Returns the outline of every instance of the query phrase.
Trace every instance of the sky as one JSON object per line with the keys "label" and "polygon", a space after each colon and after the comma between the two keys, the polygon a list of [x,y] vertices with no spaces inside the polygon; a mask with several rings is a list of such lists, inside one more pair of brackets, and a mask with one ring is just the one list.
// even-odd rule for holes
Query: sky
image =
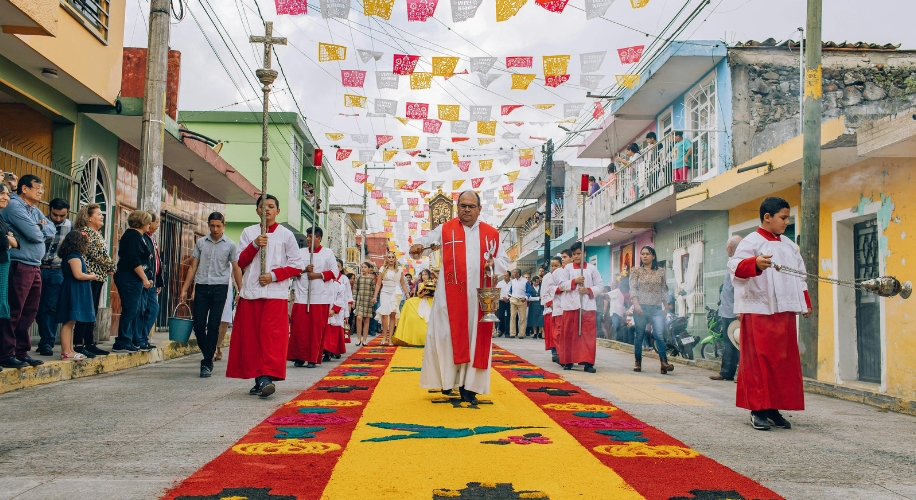
{"label": "sky", "polygon": [[[420,136],[418,149],[427,149],[427,138],[418,119],[405,125],[392,117],[368,118],[376,99],[397,100],[397,116],[405,117],[405,102],[429,103],[429,118],[436,118],[438,104],[460,104],[462,120],[470,120],[469,106],[493,106],[492,119],[498,121],[494,143],[481,146],[474,121],[465,134],[453,134],[447,121],[439,132],[442,151],[427,154],[432,165],[424,172],[414,164],[399,167],[381,163],[381,154],[376,152],[374,167],[391,167],[383,171],[370,171],[370,183],[384,176],[390,189],[396,179],[428,181],[419,189],[433,190],[434,182],[445,182],[444,192],[451,191],[451,180],[466,180],[459,190],[470,188],[472,178],[485,177],[480,189],[495,190],[510,182],[506,175],[492,182],[490,176],[519,171],[516,188],[537,174],[543,139],[563,140],[567,135],[555,123],[563,119],[563,103],[585,103],[578,123],[588,118],[596,100],[585,98],[586,88],[580,86],[579,54],[608,51],[600,69],[589,74],[605,75],[595,93],[614,93],[614,76],[632,71],[635,65],[621,65],[616,48],[662,43],[680,25],[684,25],[676,40],[723,40],[730,44],[751,40],[798,38],[797,28],[804,26],[806,13],[804,0],[649,0],[645,7],[634,9],[629,0],[615,0],[602,18],[586,20],[583,0],[570,0],[562,13],[549,12],[530,0],[511,19],[496,23],[496,0],[483,0],[473,19],[454,23],[449,0],[439,0],[434,16],[423,22],[408,22],[406,0],[395,0],[390,20],[363,15],[363,0],[352,0],[349,19],[322,19],[317,0],[310,0],[308,15],[277,16],[273,0],[184,0],[185,16],[181,22],[173,20],[169,46],[183,53],[179,108],[183,111],[244,110],[261,111],[260,90],[253,73],[263,62],[263,48],[248,43],[249,34],[263,35],[261,17],[274,23],[274,36],[287,36],[289,45],[275,47],[283,73],[274,86],[270,109],[277,111],[300,111],[336,171],[331,204],[362,204],[363,186],[355,182],[351,161],[358,159],[359,149],[375,149],[375,135],[394,136],[384,147],[401,148],[401,136]],[[901,48],[916,49],[916,34],[902,17],[895,19],[888,12],[906,12],[912,0],[875,0],[866,10],[860,0],[825,0],[823,19],[823,40],[902,44]],[[410,90],[409,77],[401,76],[398,90],[376,88],[375,71],[391,71],[393,54],[421,55],[416,71],[430,71],[432,56],[460,56],[457,73],[470,68],[469,57],[497,56],[497,63],[489,73],[502,75],[484,89],[476,74],[435,77],[429,90]],[[127,0],[125,46],[146,47],[149,0]],[[554,89],[544,86],[540,56],[570,55],[569,81]],[[533,69],[513,68],[517,73],[536,73],[538,77],[527,90],[511,90],[504,58],[514,56],[533,56]],[[318,43],[331,43],[348,47],[345,61],[318,62]],[[341,85],[341,70],[366,70],[365,88],[346,88]],[[466,174],[453,165],[447,172],[437,172],[437,162],[451,161],[450,147],[457,149],[461,160],[472,162]],[[553,158],[584,166],[596,160],[576,160],[574,148],[563,148]],[[367,109],[344,107],[344,93],[367,96]],[[381,230],[383,210],[369,201],[370,230]],[[519,167],[518,148],[535,148],[535,165]],[[381,59],[364,62],[357,56],[356,48],[383,52]],[[335,161],[334,146],[354,150],[346,161]],[[479,172],[477,160],[494,159],[491,171]],[[369,134],[370,144],[356,144],[350,134]],[[526,105],[500,117],[501,105]],[[390,162],[422,160],[400,152]],[[496,224],[511,205],[485,219]],[[506,165],[499,160],[500,149],[514,154]],[[685,25],[686,15],[705,4],[697,17]],[[324,133],[345,133],[342,140],[331,140]],[[451,144],[451,136],[469,137],[468,141]],[[519,134],[518,140],[501,137],[506,132]],[[533,104],[554,104],[550,109],[536,109]],[[395,235],[403,246],[407,234]],[[504,121],[525,122],[520,127]]]}

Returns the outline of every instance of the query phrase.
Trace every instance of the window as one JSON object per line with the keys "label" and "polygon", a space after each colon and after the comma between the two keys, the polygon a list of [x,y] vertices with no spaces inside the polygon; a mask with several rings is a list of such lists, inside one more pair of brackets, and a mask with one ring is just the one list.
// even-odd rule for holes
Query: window
{"label": "window", "polygon": [[691,167],[693,176],[701,178],[709,174],[714,175],[717,170],[717,152],[718,148],[717,115],[716,73],[712,72],[706,79],[689,91],[685,98],[687,135],[693,143],[693,154],[695,159]]}
{"label": "window", "polygon": [[61,0],[61,4],[64,5],[71,14],[80,21],[102,41],[107,44],[108,36],[108,32],[110,0]]}
{"label": "window", "polygon": [[[675,232],[675,248],[681,248],[686,249],[696,243],[704,241],[704,229],[703,225],[699,225]],[[700,263],[698,270],[697,277],[693,289],[694,294],[692,298],[693,302],[691,309],[696,314],[705,314],[704,308],[705,304],[704,272],[702,263]],[[686,279],[689,262],[689,256],[682,256],[681,267],[682,279]]]}
{"label": "window", "polygon": [[665,137],[673,131],[672,108],[669,107],[661,116],[660,114],[657,124],[658,135],[658,139],[660,140]]}

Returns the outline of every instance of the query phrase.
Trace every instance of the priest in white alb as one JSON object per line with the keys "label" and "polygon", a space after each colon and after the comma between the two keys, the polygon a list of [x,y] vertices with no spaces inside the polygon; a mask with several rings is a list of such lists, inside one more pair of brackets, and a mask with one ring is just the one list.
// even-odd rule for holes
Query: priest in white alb
{"label": "priest in white alb", "polygon": [[457,388],[463,400],[476,405],[476,394],[488,394],[490,390],[491,336],[492,323],[480,323],[483,314],[477,300],[477,287],[489,286],[493,277],[503,275],[508,268],[509,260],[499,241],[498,229],[478,220],[481,210],[480,197],[473,191],[465,191],[458,197],[458,216],[442,224],[417,241],[410,249],[411,257],[416,259],[425,252],[441,248],[442,266],[430,315],[420,382],[422,388],[441,390],[445,395]]}

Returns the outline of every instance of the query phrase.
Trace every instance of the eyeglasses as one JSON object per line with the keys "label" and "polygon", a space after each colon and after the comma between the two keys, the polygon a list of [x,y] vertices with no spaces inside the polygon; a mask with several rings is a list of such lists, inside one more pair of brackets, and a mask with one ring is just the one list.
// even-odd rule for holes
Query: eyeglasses
{"label": "eyeglasses", "polygon": [[479,205],[471,205],[465,204],[462,204],[458,205],[459,209],[464,210],[473,210],[479,207],[477,206]]}

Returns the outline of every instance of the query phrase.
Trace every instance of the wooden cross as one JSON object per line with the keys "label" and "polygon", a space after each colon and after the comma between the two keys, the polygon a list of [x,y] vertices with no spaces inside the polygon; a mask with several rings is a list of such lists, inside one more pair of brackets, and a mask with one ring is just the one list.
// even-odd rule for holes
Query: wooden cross
{"label": "wooden cross", "polygon": [[271,69],[272,51],[272,45],[286,45],[288,40],[284,37],[272,37],[272,22],[265,22],[265,36],[250,36],[250,43],[257,44],[264,44],[264,59],[263,68],[267,69]]}

